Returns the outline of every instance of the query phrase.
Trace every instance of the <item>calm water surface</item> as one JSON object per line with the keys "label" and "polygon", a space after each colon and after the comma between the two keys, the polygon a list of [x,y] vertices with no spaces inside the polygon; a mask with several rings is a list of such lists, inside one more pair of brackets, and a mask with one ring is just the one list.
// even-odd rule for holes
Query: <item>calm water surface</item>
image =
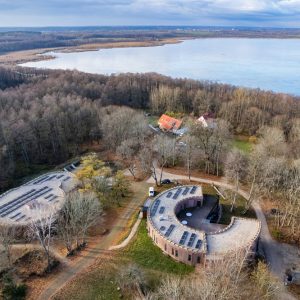
{"label": "calm water surface", "polygon": [[227,39],[218,38],[214,39],[206,39],[190,40],[177,44],[154,47],[118,48],[95,51],[72,53],[53,53],[56,59],[36,62],[30,62],[22,65],[33,67],[56,69],[75,69],[90,73],[107,74],[129,72],[155,72],[174,77],[181,77],[204,80],[208,80],[248,87],[257,88],[300,95],[300,40],[292,39]]}

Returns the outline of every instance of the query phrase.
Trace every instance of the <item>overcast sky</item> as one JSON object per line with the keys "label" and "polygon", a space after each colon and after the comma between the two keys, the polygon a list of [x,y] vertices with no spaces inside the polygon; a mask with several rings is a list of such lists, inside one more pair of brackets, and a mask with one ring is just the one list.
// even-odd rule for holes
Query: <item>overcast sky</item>
{"label": "overcast sky", "polygon": [[289,27],[300,27],[300,0],[0,0],[0,27],[15,26],[48,26],[123,25],[219,25],[242,26],[266,26]]}

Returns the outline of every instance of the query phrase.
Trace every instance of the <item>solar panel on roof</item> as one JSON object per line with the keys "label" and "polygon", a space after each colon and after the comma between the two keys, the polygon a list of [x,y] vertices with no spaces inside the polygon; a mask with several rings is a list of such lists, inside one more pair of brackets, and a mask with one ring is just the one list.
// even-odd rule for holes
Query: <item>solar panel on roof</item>
{"label": "solar panel on roof", "polygon": [[154,216],[156,213],[160,203],[160,201],[158,198],[154,203],[154,204],[151,210],[151,216]]}
{"label": "solar panel on roof", "polygon": [[188,193],[189,189],[189,187],[186,187],[182,194],[185,195]]}
{"label": "solar panel on roof", "polygon": [[13,216],[9,218],[11,219],[15,219],[17,217],[22,213],[20,212],[16,214]]}
{"label": "solar panel on roof", "polygon": [[192,247],[196,238],[196,234],[194,233],[193,232],[190,238],[188,243],[188,247]]}
{"label": "solar panel on roof", "polygon": [[172,192],[168,192],[166,196],[168,198],[170,198],[172,196]]}
{"label": "solar panel on roof", "polygon": [[197,188],[196,186],[193,186],[190,192],[192,194],[194,194],[196,192]]}
{"label": "solar panel on roof", "polygon": [[54,189],[52,188],[50,188],[48,186],[41,188],[42,189],[36,191],[30,195],[23,199],[20,199],[16,201],[16,199],[13,201],[11,203],[8,207],[5,208],[0,211],[1,215],[1,217],[5,217],[19,208],[25,205],[25,204],[46,194],[52,190]]}
{"label": "solar panel on roof", "polygon": [[21,216],[17,219],[16,220],[17,222],[25,218],[26,216],[27,215],[23,215]]}
{"label": "solar panel on roof", "polygon": [[159,212],[161,214],[163,214],[165,210],[165,207],[163,206],[161,206]]}
{"label": "solar panel on roof", "polygon": [[184,231],[184,232],[179,243],[180,245],[184,245],[189,234],[187,231]]}
{"label": "solar panel on roof", "polygon": [[200,249],[201,244],[201,240],[199,238],[198,240],[195,247],[196,249]]}
{"label": "solar panel on roof", "polygon": [[176,225],[171,224],[168,229],[166,233],[165,234],[166,237],[169,237],[173,230],[174,230],[175,226]]}

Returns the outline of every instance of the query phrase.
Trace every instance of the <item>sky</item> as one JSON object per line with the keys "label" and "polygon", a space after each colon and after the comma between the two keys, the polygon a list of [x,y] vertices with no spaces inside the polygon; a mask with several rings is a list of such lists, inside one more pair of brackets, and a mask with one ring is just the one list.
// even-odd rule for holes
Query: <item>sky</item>
{"label": "sky", "polygon": [[211,26],[244,26],[279,27],[300,27],[300,0],[0,0],[0,27],[17,26],[27,27],[36,26],[104,26],[135,25],[188,25]]}

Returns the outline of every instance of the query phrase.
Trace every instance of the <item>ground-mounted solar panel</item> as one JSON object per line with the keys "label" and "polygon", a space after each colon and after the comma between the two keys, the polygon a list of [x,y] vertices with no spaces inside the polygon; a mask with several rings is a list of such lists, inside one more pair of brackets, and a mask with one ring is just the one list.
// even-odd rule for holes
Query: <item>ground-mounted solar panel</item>
{"label": "ground-mounted solar panel", "polygon": [[196,238],[196,234],[194,233],[193,232],[190,238],[188,243],[188,247],[192,247]]}
{"label": "ground-mounted solar panel", "polygon": [[188,187],[186,187],[183,192],[182,194],[184,195],[188,195],[186,194],[188,193],[190,188]]}
{"label": "ground-mounted solar panel", "polygon": [[166,237],[169,237],[173,231],[175,227],[175,225],[171,224],[165,234]]}
{"label": "ground-mounted solar panel", "polygon": [[179,243],[180,245],[184,245],[189,234],[187,231],[184,231],[184,232],[181,238]]}
{"label": "ground-mounted solar panel", "polygon": [[168,192],[166,196],[168,198],[170,198],[172,196],[172,192]]}
{"label": "ground-mounted solar panel", "polygon": [[201,241],[199,238],[198,240],[195,247],[196,249],[200,249],[201,245]]}
{"label": "ground-mounted solar panel", "polygon": [[165,209],[164,205],[163,207],[162,205],[159,210],[159,213],[162,214],[164,213]]}
{"label": "ground-mounted solar panel", "polygon": [[193,186],[190,192],[192,194],[194,194],[196,192],[197,188],[197,186]]}

